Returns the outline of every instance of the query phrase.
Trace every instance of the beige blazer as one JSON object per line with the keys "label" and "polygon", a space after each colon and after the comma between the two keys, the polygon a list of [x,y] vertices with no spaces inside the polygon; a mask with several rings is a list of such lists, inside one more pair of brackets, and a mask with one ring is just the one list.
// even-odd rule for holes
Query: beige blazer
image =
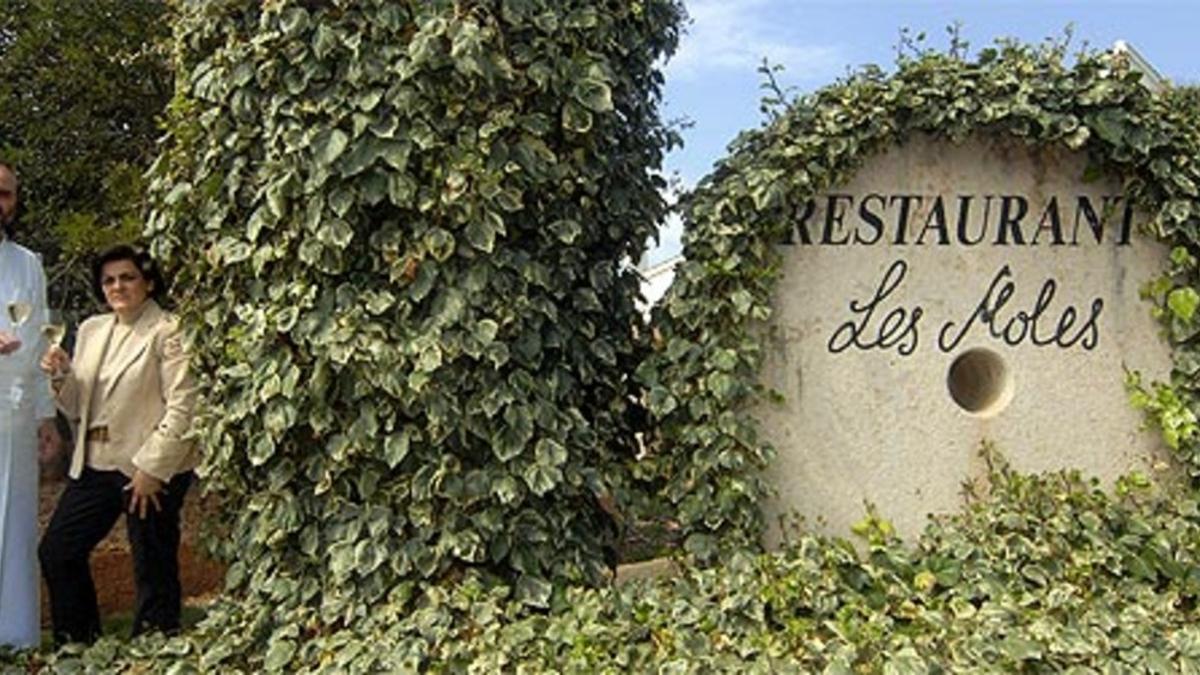
{"label": "beige blazer", "polygon": [[68,474],[73,478],[80,477],[86,462],[86,433],[89,427],[90,402],[93,395],[103,396],[108,404],[108,441],[111,447],[130,459],[136,468],[164,481],[197,465],[198,457],[194,444],[183,439],[191,424],[196,388],[188,370],[188,357],[181,344],[181,334],[174,316],[164,311],[150,299],[135,323],[124,347],[116,357],[122,359],[105,391],[94,391],[103,358],[117,318],[111,313],[90,317],[79,326],[71,370],[56,393],[57,407],[76,424],[76,440]]}

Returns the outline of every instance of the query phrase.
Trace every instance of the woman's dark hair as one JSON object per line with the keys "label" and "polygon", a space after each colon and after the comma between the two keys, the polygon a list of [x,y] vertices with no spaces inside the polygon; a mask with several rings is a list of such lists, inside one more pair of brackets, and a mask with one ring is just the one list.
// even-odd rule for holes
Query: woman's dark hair
{"label": "woman's dark hair", "polygon": [[97,256],[92,263],[92,286],[94,294],[102,304],[106,301],[102,284],[102,275],[104,266],[112,262],[127,260],[133,263],[144,279],[153,286],[148,295],[157,302],[162,304],[166,301],[167,284],[157,264],[146,252],[127,244],[119,244],[104,251]]}

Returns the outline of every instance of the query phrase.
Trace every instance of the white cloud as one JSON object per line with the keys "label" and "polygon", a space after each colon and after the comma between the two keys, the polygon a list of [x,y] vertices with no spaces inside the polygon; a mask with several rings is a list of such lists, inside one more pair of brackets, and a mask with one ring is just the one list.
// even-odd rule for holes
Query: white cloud
{"label": "white cloud", "polygon": [[666,65],[669,76],[687,79],[699,77],[714,69],[752,71],[760,65],[764,56],[773,65],[784,65],[787,79],[827,78],[838,75],[844,61],[835,47],[801,43],[801,32],[797,30],[789,36],[786,29],[796,25],[788,21],[771,22],[781,14],[778,0],[691,0],[685,3],[690,20],[677,53]]}

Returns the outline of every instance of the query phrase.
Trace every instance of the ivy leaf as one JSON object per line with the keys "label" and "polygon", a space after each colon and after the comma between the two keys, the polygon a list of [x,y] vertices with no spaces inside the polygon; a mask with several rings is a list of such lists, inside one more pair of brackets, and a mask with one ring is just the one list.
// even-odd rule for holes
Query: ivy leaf
{"label": "ivy leaf", "polygon": [[561,242],[568,245],[572,244],[582,231],[582,227],[578,221],[571,219],[565,219],[556,221],[550,225],[550,228]]}
{"label": "ivy leaf", "polygon": [[740,289],[731,294],[731,299],[738,314],[745,315],[749,313],[753,303],[753,297],[746,289]]}
{"label": "ivy leaf", "polygon": [[884,675],[923,675],[930,672],[930,667],[913,648],[907,647],[888,657],[883,669]]}
{"label": "ivy leaf", "polygon": [[489,319],[483,319],[474,323],[473,332],[473,336],[481,345],[485,346],[493,342],[499,330],[499,324],[493,320]]}
{"label": "ivy leaf", "polygon": [[493,451],[498,459],[504,462],[512,460],[523,452],[533,435],[533,421],[528,409],[521,405],[511,405],[504,411],[504,424],[492,445]]}
{"label": "ivy leaf", "polygon": [[354,237],[354,231],[347,222],[341,219],[331,219],[318,229],[317,236],[320,241],[334,246],[341,249],[346,248]]}
{"label": "ivy leaf", "polygon": [[733,376],[727,373],[721,372],[713,372],[707,379],[707,388],[723,403],[729,403],[733,401],[735,392],[738,390],[738,380]]}
{"label": "ivy leaf", "polygon": [[381,292],[374,292],[364,293],[365,305],[367,310],[370,314],[378,316],[382,314],[392,307],[395,303],[396,297],[386,290]]}
{"label": "ivy leaf", "polygon": [[648,403],[651,413],[660,418],[670,414],[676,408],[677,402],[668,389],[662,386],[655,386],[650,391],[648,397]]}
{"label": "ivy leaf", "polygon": [[553,589],[552,584],[543,578],[527,574],[521,576],[517,582],[515,592],[516,599],[524,604],[539,608],[548,608]]}
{"label": "ivy leaf", "polygon": [[328,57],[332,51],[338,47],[342,42],[334,29],[324,23],[318,25],[313,38],[313,53],[320,59],[324,59]]}
{"label": "ivy leaf", "polygon": [[306,9],[299,7],[290,7],[283,12],[280,17],[280,27],[285,35],[294,36],[308,27],[309,23],[309,14]]}
{"label": "ivy leaf", "polygon": [[533,16],[538,7],[535,0],[504,0],[501,7],[502,16],[505,21],[516,26],[522,26],[527,25],[531,16]]}
{"label": "ivy leaf", "polygon": [[1101,139],[1115,146],[1124,145],[1127,131],[1127,114],[1118,108],[1107,108],[1098,113],[1090,116],[1088,120],[1091,127]]}
{"label": "ivy leaf", "polygon": [[562,115],[562,125],[565,130],[583,134],[591,130],[593,124],[593,120],[591,112],[579,104],[573,101],[569,101],[563,106]]}
{"label": "ivy leaf", "polygon": [[1174,200],[1168,203],[1168,211],[1172,219],[1178,223],[1185,223],[1191,215],[1191,203],[1187,200]]}
{"label": "ivy leaf", "polygon": [[544,438],[539,440],[535,447],[535,460],[538,464],[549,467],[556,467],[560,466],[566,462],[568,454],[566,448],[560,443],[552,439]]}
{"label": "ivy leaf", "polygon": [[330,572],[335,579],[347,577],[352,572],[354,564],[354,548],[352,544],[345,542],[340,542],[329,547],[329,559],[328,568]]}
{"label": "ivy leaf", "polygon": [[376,540],[369,538],[364,538],[357,543],[354,550],[354,567],[358,574],[364,576],[375,570],[385,560],[384,549]]}
{"label": "ivy leaf", "polygon": [[442,44],[442,36],[445,31],[446,23],[443,19],[435,17],[426,21],[408,45],[408,53],[412,60],[418,63],[433,60],[441,50]]}
{"label": "ivy leaf", "polygon": [[557,13],[551,10],[547,10],[536,16],[533,22],[539,29],[548,34],[554,34],[558,29],[559,25]]}
{"label": "ivy leaf", "polygon": [[526,484],[535,495],[543,496],[551,491],[562,481],[563,475],[560,469],[555,466],[549,466],[538,463],[533,463],[526,467],[522,475]]}
{"label": "ivy leaf", "polygon": [[297,647],[295,641],[288,639],[271,639],[263,664],[264,669],[271,672],[278,672],[284,670],[291,660],[296,651]]}
{"label": "ivy leaf", "polygon": [[587,78],[579,81],[576,85],[574,93],[574,99],[591,111],[601,113],[613,111],[612,91],[608,84],[599,80]]}
{"label": "ivy leaf", "polygon": [[496,201],[500,208],[508,212],[515,212],[520,211],[523,207],[521,191],[510,187],[499,192],[496,196]]}
{"label": "ivy leaf", "polygon": [[224,263],[228,265],[242,262],[250,257],[252,250],[251,246],[243,240],[226,237],[219,243],[217,248],[221,253],[221,257]]}
{"label": "ivy leaf", "polygon": [[430,344],[421,350],[416,363],[416,369],[420,372],[430,373],[438,369],[443,364],[443,353],[441,348],[436,344]]}
{"label": "ivy leaf", "polygon": [[717,553],[718,549],[716,543],[711,535],[700,533],[695,533],[690,535],[685,539],[684,546],[685,550],[691,555],[700,560],[707,560],[712,558]]}
{"label": "ivy leaf", "polygon": [[379,156],[385,154],[387,147],[383,141],[370,134],[367,134],[357,140],[342,159],[340,166],[340,175],[344,177],[351,177],[364,171],[374,163]]}
{"label": "ivy leaf", "polygon": [[318,166],[331,167],[344,152],[349,143],[350,137],[344,131],[336,128],[320,132],[313,140],[313,148]]}
{"label": "ivy leaf", "polygon": [[495,368],[501,368],[509,361],[510,355],[510,351],[507,344],[503,342],[494,342],[487,346],[485,352],[485,356],[492,363]]}
{"label": "ivy leaf", "polygon": [[1070,149],[1077,150],[1082,148],[1090,137],[1091,133],[1087,127],[1083,126],[1079,126],[1064,137],[1064,142]]}
{"label": "ivy leaf", "polygon": [[462,23],[452,39],[450,55],[454,61],[455,69],[464,74],[471,74],[482,75],[483,71],[479,58],[482,50],[478,25],[471,21],[467,21]]}
{"label": "ivy leaf", "polygon": [[271,438],[264,434],[259,437],[251,447],[248,457],[252,466],[262,466],[275,454],[275,444]]}
{"label": "ivy leaf", "polygon": [[406,171],[412,144],[406,141],[392,141],[385,144],[381,151],[381,155],[387,165],[398,171]]}
{"label": "ivy leaf", "polygon": [[441,228],[435,228],[427,233],[424,239],[427,249],[436,261],[443,262],[446,260],[454,253],[455,247],[455,242],[453,236],[448,232]]}
{"label": "ivy leaf", "polygon": [[1195,314],[1198,305],[1200,305],[1200,294],[1194,289],[1190,287],[1175,288],[1168,296],[1167,304],[1173,314],[1185,323],[1191,322]]}
{"label": "ivy leaf", "polygon": [[385,442],[385,453],[384,458],[389,468],[393,469],[401,463],[408,454],[410,449],[410,437],[407,430],[403,430],[390,435]]}
{"label": "ivy leaf", "polygon": [[[330,207],[338,217],[344,217],[353,207],[356,201],[356,195],[354,190],[339,186],[330,193],[328,201]],[[316,225],[319,227],[320,219],[318,216]]]}
{"label": "ivy leaf", "polygon": [[1012,635],[1000,642],[998,646],[1002,652],[1011,659],[1015,661],[1037,660],[1041,658],[1042,654],[1042,650],[1041,645],[1034,641],[1017,635]]}
{"label": "ivy leaf", "polygon": [[533,136],[528,136],[521,139],[513,149],[514,157],[521,168],[534,177],[544,177],[557,161],[555,154],[541,139]]}
{"label": "ivy leaf", "polygon": [[484,252],[489,253],[494,250],[496,231],[491,223],[485,219],[477,218],[468,223],[466,230],[466,237],[468,242],[474,247]]}
{"label": "ivy leaf", "polygon": [[507,505],[513,504],[520,498],[520,485],[514,477],[506,474],[497,479],[492,485],[491,491],[501,503]]}
{"label": "ivy leaf", "polygon": [[579,30],[595,28],[599,22],[599,17],[596,8],[592,7],[582,7],[571,12],[563,22],[564,28],[575,30]]}
{"label": "ivy leaf", "polygon": [[274,182],[267,191],[266,195],[268,208],[276,220],[285,216],[287,210],[288,188],[290,181],[290,177]]}

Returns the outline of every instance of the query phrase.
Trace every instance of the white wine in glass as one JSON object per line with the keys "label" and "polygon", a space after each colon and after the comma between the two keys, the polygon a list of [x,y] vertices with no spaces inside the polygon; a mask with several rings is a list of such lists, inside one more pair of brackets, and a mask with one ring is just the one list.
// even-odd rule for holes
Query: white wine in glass
{"label": "white wine in glass", "polygon": [[28,319],[32,312],[32,308],[30,304],[22,301],[10,301],[7,305],[7,310],[10,321],[14,327],[19,327]]}
{"label": "white wine in glass", "polygon": [[47,340],[50,346],[56,347],[60,347],[66,331],[66,324],[58,323],[47,323],[41,327],[42,334]]}

